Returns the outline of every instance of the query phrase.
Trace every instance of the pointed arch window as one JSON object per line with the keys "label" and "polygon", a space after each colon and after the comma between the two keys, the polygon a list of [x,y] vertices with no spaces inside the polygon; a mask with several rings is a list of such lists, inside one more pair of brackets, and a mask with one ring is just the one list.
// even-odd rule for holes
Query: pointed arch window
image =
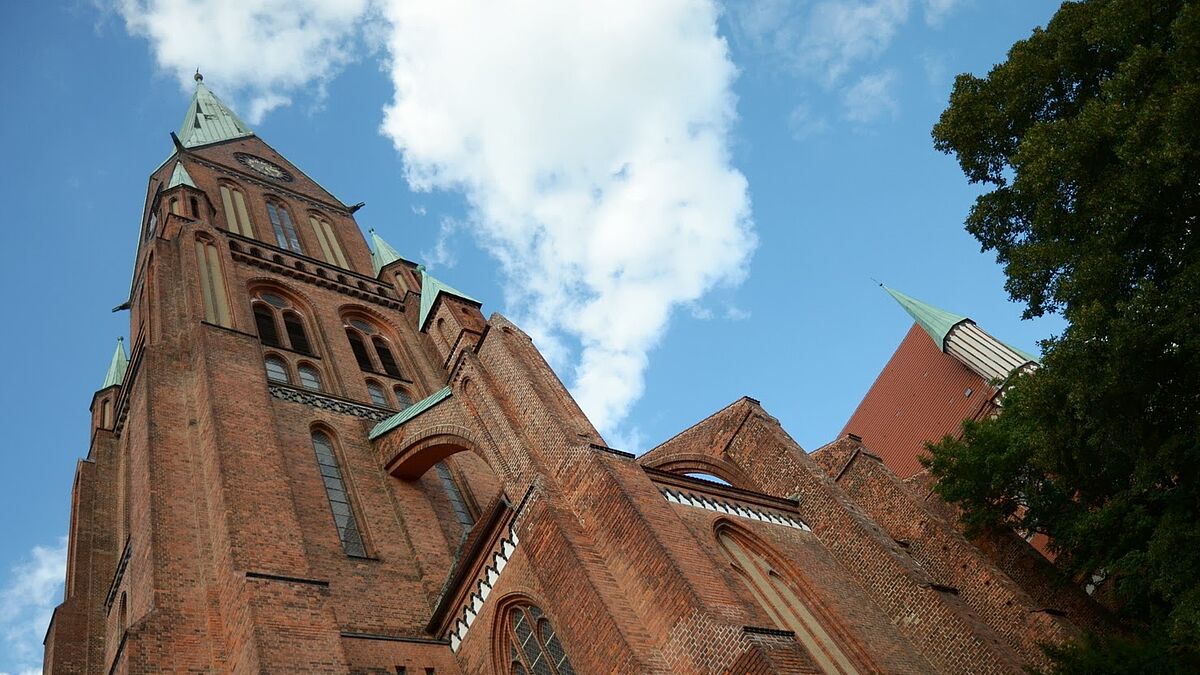
{"label": "pointed arch window", "polygon": [[315,214],[310,214],[309,221],[326,261],[343,268],[348,268],[347,262],[331,225],[325,218]]}
{"label": "pointed arch window", "polygon": [[299,315],[295,311],[287,310],[283,312],[283,320],[288,338],[293,350],[301,353],[312,354],[312,350],[308,341],[303,322]]}
{"label": "pointed arch window", "polygon": [[301,387],[319,392],[322,388],[320,372],[313,366],[309,364],[300,364],[297,370]]}
{"label": "pointed arch window", "polygon": [[274,356],[269,356],[264,359],[265,367],[268,379],[272,382],[290,384],[290,378],[286,362],[281,358]]}
{"label": "pointed arch window", "polygon": [[228,229],[233,232],[251,238],[255,236],[243,193],[239,188],[226,184],[221,184],[220,191],[224,213]]}
{"label": "pointed arch window", "polygon": [[390,407],[390,405],[384,389],[379,383],[372,380],[367,380],[366,385],[371,399],[374,404],[381,407]]}
{"label": "pointed arch window", "polygon": [[253,309],[257,331],[262,344],[276,347],[281,346],[274,313],[270,308],[263,304],[254,302]]}
{"label": "pointed arch window", "polygon": [[195,246],[201,284],[205,321],[225,327],[232,326],[224,278],[217,250],[211,241],[204,239],[196,239]]}
{"label": "pointed arch window", "polygon": [[298,236],[287,209],[273,201],[267,201],[268,214],[274,230],[277,246],[298,253],[303,253]]}
{"label": "pointed arch window", "polygon": [[361,335],[358,331],[348,328],[346,330],[347,337],[350,344],[358,365],[362,371],[370,371],[374,370],[373,365],[366,347]]}
{"label": "pointed arch window", "polygon": [[717,539],[723,552],[732,563],[738,575],[761,606],[780,628],[793,631],[797,639],[809,653],[823,673],[850,674],[861,672],[843,647],[813,609],[813,604],[804,600],[798,586],[785,578],[768,556],[742,537],[735,535],[731,528],[724,527],[717,531]]}
{"label": "pointed arch window", "polygon": [[344,321],[345,332],[360,369],[367,372],[381,372],[398,379],[404,378],[394,354],[390,342],[375,325],[364,320],[356,318],[351,318]]}
{"label": "pointed arch window", "polygon": [[412,401],[411,397],[403,387],[397,386],[394,388],[394,392],[398,406],[398,408],[402,410],[412,405]]}
{"label": "pointed arch window", "polygon": [[559,638],[550,621],[537,606],[530,604],[512,606],[506,613],[503,623],[503,642],[508,661],[508,672],[514,675],[575,675],[574,671]]}
{"label": "pointed arch window", "polygon": [[384,372],[393,377],[402,378],[401,372],[398,367],[386,340],[378,335],[374,335],[371,340],[380,363],[383,368]]}
{"label": "pointed arch window", "polygon": [[319,430],[312,433],[311,438],[315,453],[320,474],[323,481],[337,531],[344,551],[350,556],[366,557],[366,550],[363,540],[337,458],[333,442],[328,434]]}

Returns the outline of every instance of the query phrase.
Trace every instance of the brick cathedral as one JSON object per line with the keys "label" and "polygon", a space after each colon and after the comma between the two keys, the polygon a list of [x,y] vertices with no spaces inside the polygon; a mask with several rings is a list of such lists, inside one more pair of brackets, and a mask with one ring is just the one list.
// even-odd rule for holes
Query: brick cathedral
{"label": "brick cathedral", "polygon": [[[1046,662],[1038,645],[1106,627],[1108,618],[1079,588],[1055,580],[1046,561],[1016,535],[968,541],[957,531],[953,511],[934,497],[920,475],[898,478],[921,447],[884,390],[925,391],[903,379],[925,379],[929,406],[974,386],[946,419],[978,415],[977,401],[997,401],[993,368],[1009,373],[1027,362],[966,320],[952,323],[917,301],[906,306],[931,339],[915,347],[930,364],[951,357],[983,380],[936,371],[935,383],[909,364],[878,381],[841,438],[809,455],[754,398],[739,399],[638,458],[608,447],[521,328],[405,258],[372,232],[369,245],[348,207],[252,132],[197,76],[196,90],[169,157],[149,178],[131,289],[129,350],[121,342],[91,407],[91,442],[74,480],[64,601],[56,609],[45,639],[46,673],[190,672],[454,674],[691,673],[1015,673]],[[983,354],[983,366],[970,368],[970,354]]]}

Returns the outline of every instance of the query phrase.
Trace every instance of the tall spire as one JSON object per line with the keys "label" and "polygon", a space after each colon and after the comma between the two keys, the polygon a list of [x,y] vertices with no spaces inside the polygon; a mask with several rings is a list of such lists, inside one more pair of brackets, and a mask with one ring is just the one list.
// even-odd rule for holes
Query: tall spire
{"label": "tall spire", "polygon": [[376,233],[374,229],[370,229],[369,233],[371,237],[371,253],[374,269],[376,276],[387,265],[398,260],[403,260],[402,256]]}
{"label": "tall spire", "polygon": [[880,284],[883,289],[904,308],[935,342],[941,351],[946,351],[946,339],[953,328],[962,323],[971,321],[967,316],[955,314],[923,302],[896,290]]}
{"label": "tall spire", "polygon": [[418,269],[421,274],[421,298],[419,320],[418,326],[420,330],[424,329],[436,300],[441,293],[445,293],[477,305],[482,305],[479,301],[459,291],[435,278],[426,271],[423,265],[419,265]]}
{"label": "tall spire", "polygon": [[122,384],[128,365],[128,361],[123,344],[123,338],[118,337],[117,345],[101,389]]}
{"label": "tall spire", "polygon": [[236,138],[252,136],[254,132],[203,83],[203,77],[198,70],[195,76],[196,89],[186,113],[178,134],[180,141],[184,147],[191,148]]}

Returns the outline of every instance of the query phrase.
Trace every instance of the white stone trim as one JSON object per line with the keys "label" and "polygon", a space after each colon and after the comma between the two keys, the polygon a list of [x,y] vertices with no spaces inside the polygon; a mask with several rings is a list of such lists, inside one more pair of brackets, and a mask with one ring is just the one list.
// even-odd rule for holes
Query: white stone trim
{"label": "white stone trim", "polygon": [[660,491],[669,502],[764,522],[771,523],[805,531],[812,531],[805,523],[794,517],[775,512],[747,506],[733,502],[695,494],[690,492],[673,490],[665,487],[660,487]]}

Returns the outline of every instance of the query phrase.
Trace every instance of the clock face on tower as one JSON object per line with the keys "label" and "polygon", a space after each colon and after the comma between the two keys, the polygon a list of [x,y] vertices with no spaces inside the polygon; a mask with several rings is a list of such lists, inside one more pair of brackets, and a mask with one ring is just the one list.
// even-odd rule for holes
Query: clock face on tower
{"label": "clock face on tower", "polygon": [[293,176],[285,169],[267,160],[253,155],[242,153],[235,153],[235,157],[240,163],[256,172],[269,178],[281,181],[290,182],[293,180]]}

